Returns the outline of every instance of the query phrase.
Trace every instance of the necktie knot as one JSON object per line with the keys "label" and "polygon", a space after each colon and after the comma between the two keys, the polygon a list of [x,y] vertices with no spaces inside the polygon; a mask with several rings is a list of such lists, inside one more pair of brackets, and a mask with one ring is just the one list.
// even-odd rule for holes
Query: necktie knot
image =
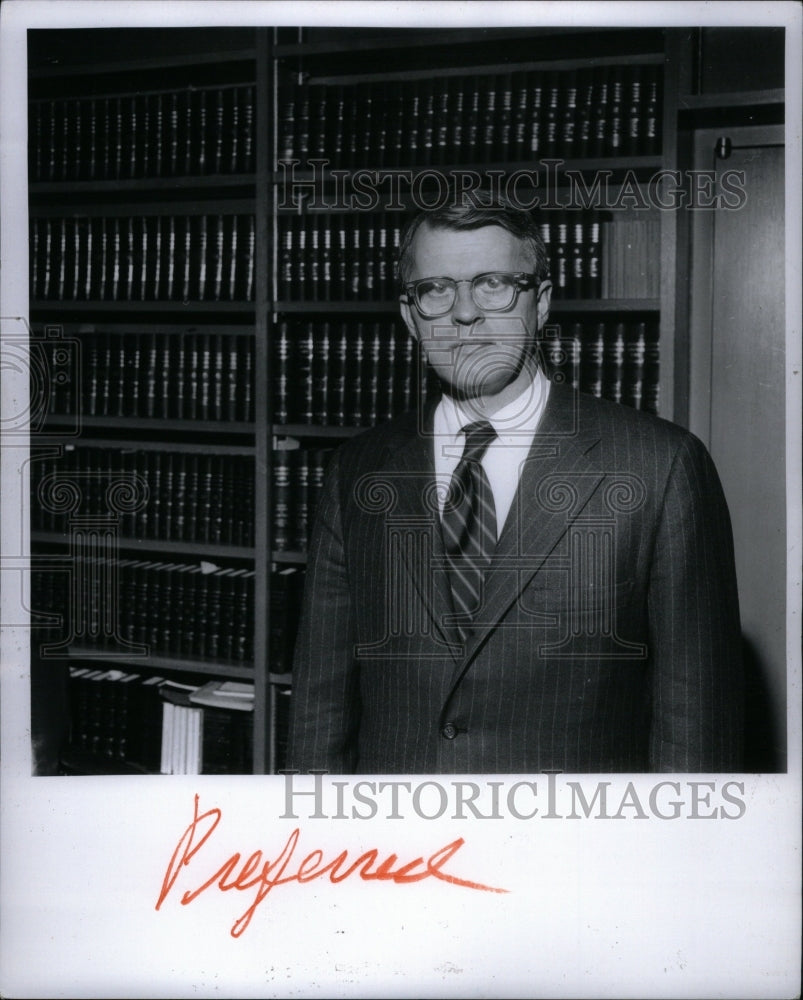
{"label": "necktie knot", "polygon": [[495,430],[488,421],[476,421],[464,426],[461,430],[465,437],[464,451],[462,457],[463,461],[480,462],[488,447],[497,436]]}

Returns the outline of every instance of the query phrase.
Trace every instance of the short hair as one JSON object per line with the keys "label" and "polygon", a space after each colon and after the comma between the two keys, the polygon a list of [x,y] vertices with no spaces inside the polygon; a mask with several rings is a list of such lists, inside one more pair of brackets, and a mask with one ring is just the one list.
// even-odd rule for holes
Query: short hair
{"label": "short hair", "polygon": [[534,273],[539,282],[549,277],[549,257],[537,223],[532,213],[486,191],[471,191],[471,199],[464,198],[461,203],[448,203],[444,206],[421,211],[408,222],[402,232],[398,250],[397,277],[401,286],[406,285],[412,264],[412,245],[415,235],[424,223],[432,228],[460,231],[479,229],[489,226],[499,226],[522,241],[531,255]]}

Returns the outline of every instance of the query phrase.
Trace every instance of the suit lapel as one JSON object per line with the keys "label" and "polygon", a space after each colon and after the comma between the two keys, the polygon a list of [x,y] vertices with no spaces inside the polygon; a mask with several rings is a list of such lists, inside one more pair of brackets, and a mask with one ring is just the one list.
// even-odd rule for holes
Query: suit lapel
{"label": "suit lapel", "polygon": [[499,569],[488,574],[482,610],[466,645],[465,656],[454,666],[452,688],[456,684],[487,637],[543,564],[573,522],[579,515],[605,476],[595,461],[600,434],[597,426],[578,427],[576,394],[558,385],[552,385],[547,407],[522,472],[515,498],[498,544],[494,562]]}
{"label": "suit lapel", "polygon": [[405,545],[401,549],[406,567],[429,615],[439,640],[446,645],[455,663],[461,662],[463,649],[457,629],[448,623],[448,616],[453,613],[451,593],[445,568],[445,560],[435,488],[434,458],[431,431],[436,401],[430,403],[422,416],[425,433],[414,432],[404,434],[389,443],[388,466],[398,498],[396,507],[391,515],[401,526],[406,521],[412,530],[412,537],[418,540],[412,551]]}

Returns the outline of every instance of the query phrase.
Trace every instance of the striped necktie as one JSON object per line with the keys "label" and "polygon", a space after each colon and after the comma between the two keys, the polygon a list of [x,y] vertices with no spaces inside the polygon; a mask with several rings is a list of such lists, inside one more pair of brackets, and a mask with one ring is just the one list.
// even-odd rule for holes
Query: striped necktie
{"label": "striped necktie", "polygon": [[489,565],[497,544],[495,504],[488,479],[480,461],[488,447],[497,434],[487,421],[478,421],[464,427],[465,443],[463,454],[454,472],[442,515],[442,532],[447,559],[455,611],[465,620],[458,625],[464,640],[471,626],[469,619],[477,613],[482,603],[483,574]]}

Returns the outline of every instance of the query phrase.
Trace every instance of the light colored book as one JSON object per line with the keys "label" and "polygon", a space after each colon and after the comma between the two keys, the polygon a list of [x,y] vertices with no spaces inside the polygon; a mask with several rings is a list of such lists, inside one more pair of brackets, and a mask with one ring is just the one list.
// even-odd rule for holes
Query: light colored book
{"label": "light colored book", "polygon": [[191,702],[195,704],[240,711],[252,711],[254,706],[254,687],[253,683],[215,680],[203,685],[195,691],[191,692],[189,697]]}

